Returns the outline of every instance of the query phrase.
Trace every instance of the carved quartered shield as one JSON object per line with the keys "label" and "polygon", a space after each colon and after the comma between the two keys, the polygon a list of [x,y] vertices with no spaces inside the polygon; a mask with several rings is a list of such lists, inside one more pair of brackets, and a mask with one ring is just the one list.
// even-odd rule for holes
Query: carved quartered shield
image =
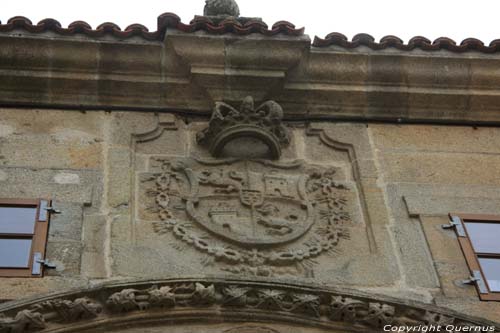
{"label": "carved quartered shield", "polygon": [[309,230],[314,221],[314,213],[306,189],[307,176],[288,174],[282,169],[273,169],[267,172],[262,169],[262,164],[257,161],[235,161],[230,167],[219,165],[206,165],[203,169],[196,171],[187,167],[184,171],[189,180],[189,194],[186,199],[186,208],[190,217],[206,229],[226,239],[243,245],[254,246],[287,243],[300,237]]}

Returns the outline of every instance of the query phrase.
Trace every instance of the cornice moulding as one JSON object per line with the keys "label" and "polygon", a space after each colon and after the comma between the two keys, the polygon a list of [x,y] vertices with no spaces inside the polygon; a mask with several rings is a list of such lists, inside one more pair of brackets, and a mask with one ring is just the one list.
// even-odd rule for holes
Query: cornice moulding
{"label": "cornice moulding", "polygon": [[163,40],[152,40],[141,43],[83,38],[79,41],[62,38],[41,38],[39,34],[8,35],[0,33],[0,42],[4,44],[0,50],[0,106],[29,106],[76,109],[121,109],[146,111],[175,110],[179,113],[207,115],[215,101],[237,102],[249,95],[253,95],[258,103],[271,98],[284,105],[284,119],[341,119],[404,121],[495,124],[500,122],[500,95],[495,91],[500,81],[500,59],[499,55],[474,52],[454,53],[444,50],[431,52],[418,50],[404,52],[390,49],[374,51],[362,45],[358,48],[340,49],[335,45],[322,48],[310,48],[308,36],[248,34],[210,34],[203,30],[190,33],[167,27]]}

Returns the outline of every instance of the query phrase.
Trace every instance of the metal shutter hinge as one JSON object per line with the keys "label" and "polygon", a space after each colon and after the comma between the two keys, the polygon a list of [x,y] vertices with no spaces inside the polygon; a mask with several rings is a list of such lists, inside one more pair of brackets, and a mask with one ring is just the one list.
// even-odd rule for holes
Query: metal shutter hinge
{"label": "metal shutter hinge", "polygon": [[442,225],[442,228],[445,229],[455,229],[459,237],[466,237],[465,229],[464,228],[459,217],[455,216],[452,216],[451,219],[452,219],[449,224],[446,224]]}
{"label": "metal shutter hinge", "polygon": [[472,271],[472,275],[469,279],[465,280],[462,281],[462,284],[472,285],[476,284],[481,294],[487,294],[488,292],[485,282],[480,272],[476,270]]}
{"label": "metal shutter hinge", "polygon": [[55,269],[56,265],[48,260],[49,259],[42,259],[42,254],[39,252],[35,252],[34,255],[33,260],[32,271],[32,275],[41,275],[41,270],[42,266],[46,268]]}

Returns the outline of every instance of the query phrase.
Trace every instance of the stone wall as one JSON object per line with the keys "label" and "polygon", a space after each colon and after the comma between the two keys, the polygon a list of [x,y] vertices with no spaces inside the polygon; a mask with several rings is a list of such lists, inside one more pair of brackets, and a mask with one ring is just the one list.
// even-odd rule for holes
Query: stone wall
{"label": "stone wall", "polygon": [[[276,165],[255,166],[252,172],[269,173],[271,169],[292,178],[304,170],[333,170],[334,189],[342,192],[346,200],[341,205],[347,213],[341,236],[331,249],[308,260],[297,257],[292,265],[265,264],[270,268],[262,274],[213,254],[228,244],[246,253],[247,248],[213,236],[191,233],[205,241],[186,240],[166,225],[155,197],[158,193],[157,177],[165,171],[161,166],[179,160],[190,161],[192,170],[202,172],[209,167],[194,160],[210,159],[207,150],[196,143],[196,133],[208,125],[206,120],[181,118],[161,113],[45,110],[4,108],[0,110],[0,198],[51,198],[62,213],[52,216],[46,256],[58,266],[55,270],[47,270],[43,279],[0,278],[0,298],[5,301],[40,295],[71,288],[84,288],[105,282],[132,279],[161,279],[181,277],[199,277],[238,278],[341,287],[369,293],[391,296],[401,300],[431,303],[463,313],[499,322],[500,303],[480,302],[474,287],[459,284],[470,274],[453,231],[441,229],[440,225],[448,222],[448,212],[499,214],[498,166],[500,129],[425,125],[396,125],[349,123],[290,123],[291,142]],[[278,246],[265,246],[258,255],[267,256],[313,245],[300,243],[303,237]],[[172,213],[182,222],[186,215],[180,208]],[[219,167],[238,171],[241,167],[231,163]]]}

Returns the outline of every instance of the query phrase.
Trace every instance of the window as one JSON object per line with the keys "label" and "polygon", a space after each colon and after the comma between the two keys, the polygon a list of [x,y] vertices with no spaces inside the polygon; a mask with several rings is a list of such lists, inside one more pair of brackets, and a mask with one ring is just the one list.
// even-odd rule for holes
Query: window
{"label": "window", "polygon": [[50,200],[32,200],[0,199],[0,276],[5,277],[41,277],[43,274],[43,265],[40,261],[44,259],[49,220],[49,212]]}
{"label": "window", "polygon": [[480,296],[480,300],[496,300],[500,301],[500,216],[461,214],[452,214],[450,217],[457,233],[460,244]]}

